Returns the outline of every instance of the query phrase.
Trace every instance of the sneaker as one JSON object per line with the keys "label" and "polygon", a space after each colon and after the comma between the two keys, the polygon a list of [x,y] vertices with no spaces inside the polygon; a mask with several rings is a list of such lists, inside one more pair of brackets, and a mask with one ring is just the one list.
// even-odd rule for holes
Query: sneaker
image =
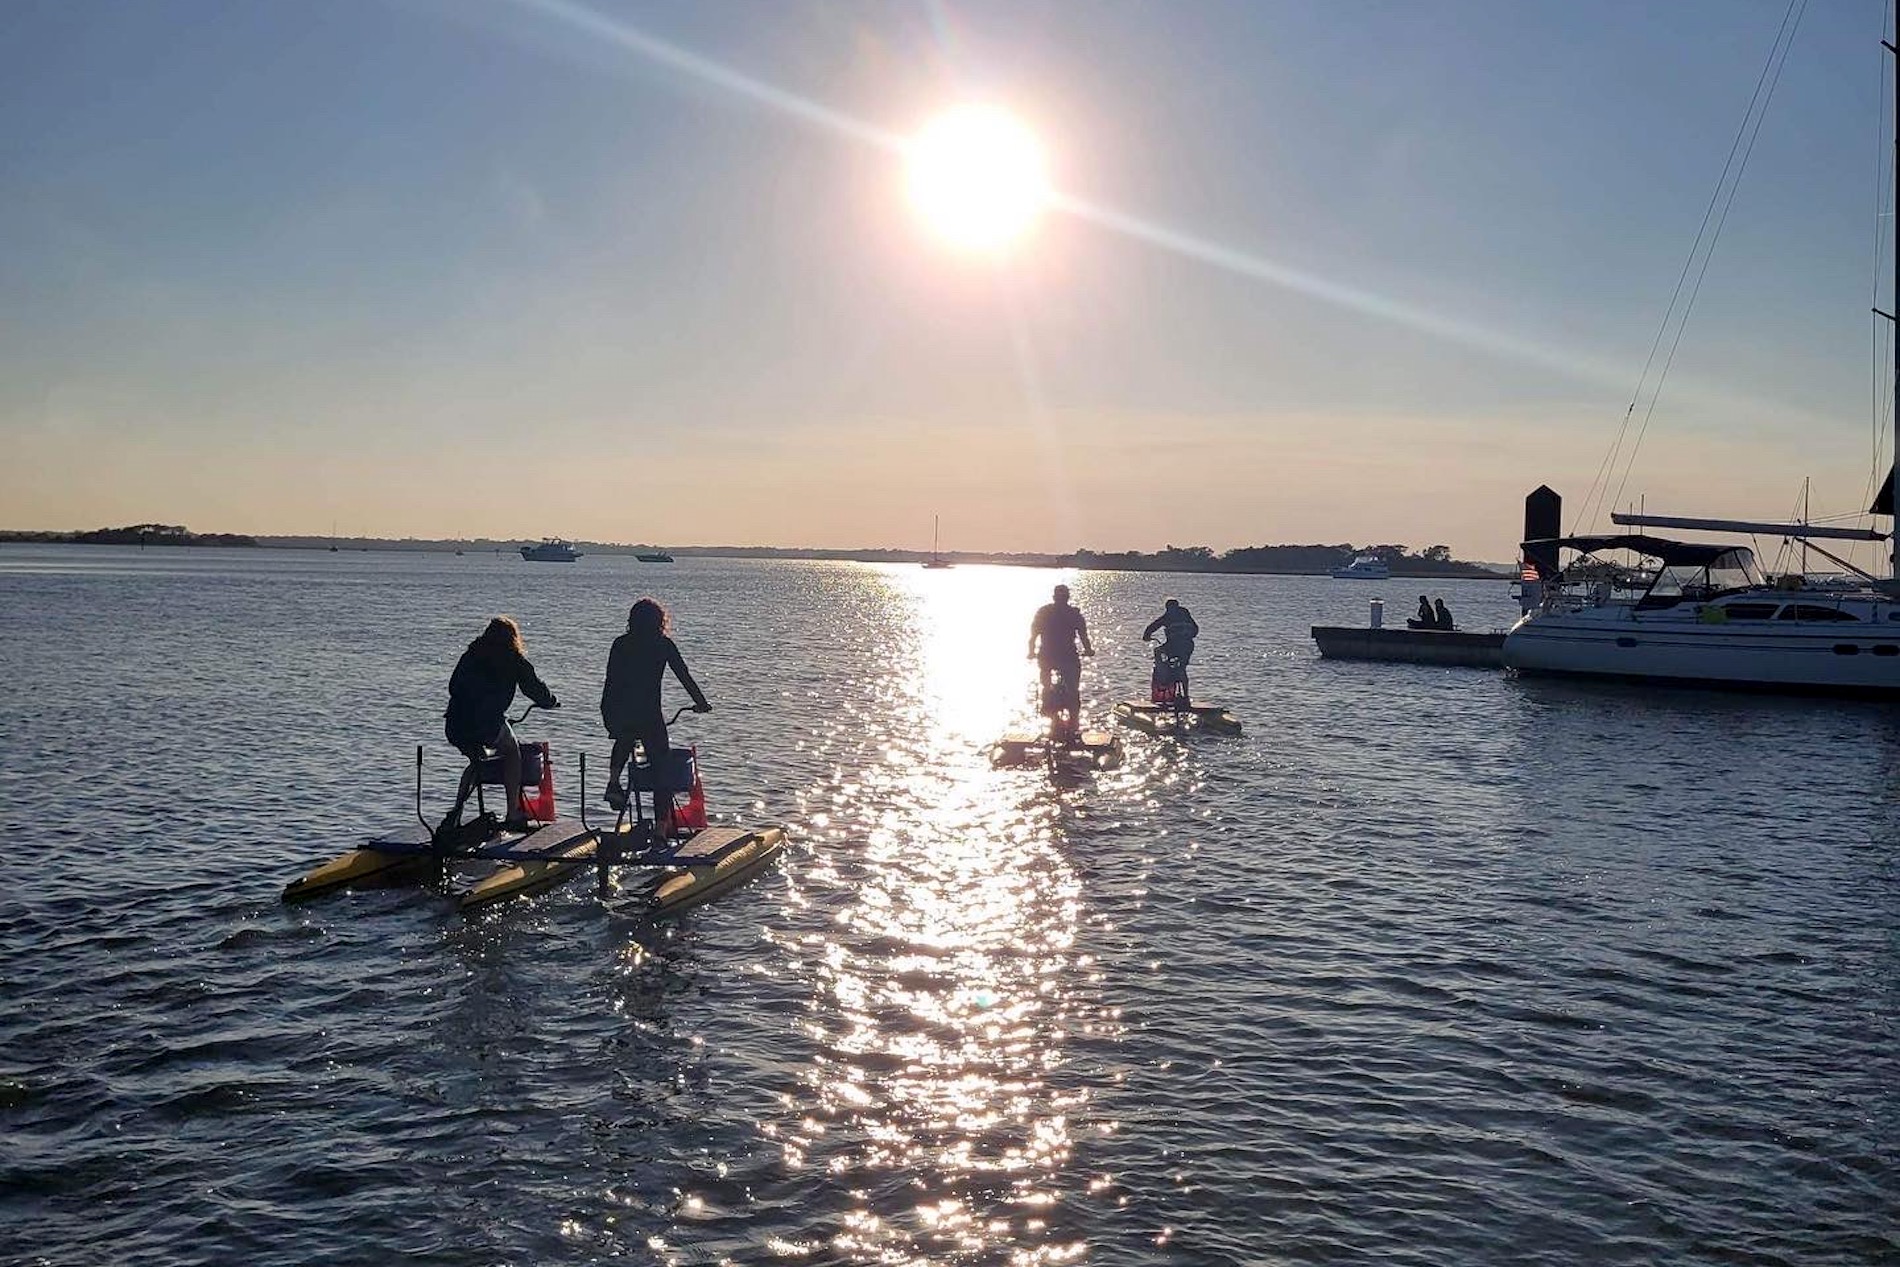
{"label": "sneaker", "polygon": [[524,835],[528,834],[534,830],[534,823],[524,816],[510,816],[502,825],[505,831]]}

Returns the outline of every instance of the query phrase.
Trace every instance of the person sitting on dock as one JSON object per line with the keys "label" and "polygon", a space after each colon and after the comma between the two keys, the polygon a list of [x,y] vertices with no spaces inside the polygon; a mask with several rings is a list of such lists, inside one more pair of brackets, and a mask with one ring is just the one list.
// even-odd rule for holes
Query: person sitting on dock
{"label": "person sitting on dock", "polygon": [[1418,610],[1416,616],[1407,621],[1407,628],[1418,630],[1429,630],[1437,627],[1437,618],[1434,612],[1431,602],[1426,595],[1420,595],[1418,601]]}
{"label": "person sitting on dock", "polygon": [[[1094,654],[1083,614],[1070,604],[1070,588],[1060,584],[1053,587],[1052,602],[1038,609],[1032,621],[1027,656],[1039,664],[1043,710],[1046,716],[1056,718],[1066,702],[1070,714],[1068,729],[1071,734],[1078,731],[1080,656]],[[1069,698],[1065,701],[1056,699],[1050,690],[1059,676]]]}
{"label": "person sitting on dock", "polygon": [[480,763],[492,752],[501,758],[507,810],[505,826],[511,830],[525,830],[528,825],[521,804],[522,763],[520,750],[507,715],[517,687],[542,709],[556,709],[560,704],[527,659],[518,624],[510,617],[497,615],[465,650],[452,673],[444,727],[446,740],[470,759],[459,788],[452,819],[458,819],[480,776]]}
{"label": "person sitting on dock", "polygon": [[1172,661],[1183,685],[1182,704],[1187,704],[1185,688],[1187,666],[1192,656],[1199,628],[1191,613],[1172,596],[1165,600],[1163,613],[1144,628],[1143,641],[1149,641],[1158,630],[1164,634],[1160,653],[1164,659]]}
{"label": "person sitting on dock", "polygon": [[1452,614],[1447,607],[1444,601],[1441,597],[1435,601],[1434,623],[1433,627],[1442,631],[1453,631],[1455,627]]}
{"label": "person sitting on dock", "polygon": [[670,788],[671,757],[668,729],[661,704],[662,680],[668,666],[691,697],[695,713],[711,713],[712,707],[689,672],[676,644],[670,637],[670,618],[659,602],[645,596],[629,608],[627,632],[616,638],[611,646],[600,705],[604,725],[614,741],[604,799],[617,810],[625,807],[628,793],[618,780],[632,755],[636,741],[643,747],[653,784],[656,822],[666,832],[664,812],[671,792],[687,790]]}

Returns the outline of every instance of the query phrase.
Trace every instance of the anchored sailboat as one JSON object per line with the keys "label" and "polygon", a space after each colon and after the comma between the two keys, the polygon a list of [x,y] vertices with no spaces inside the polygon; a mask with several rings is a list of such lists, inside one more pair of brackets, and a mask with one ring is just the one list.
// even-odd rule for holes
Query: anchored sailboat
{"label": "anchored sailboat", "polygon": [[954,566],[952,562],[943,558],[939,551],[939,516],[933,516],[933,546],[930,558],[922,564],[927,569],[948,569]]}
{"label": "anchored sailboat", "polygon": [[[1764,535],[1800,541],[1858,578],[1858,588],[1808,588],[1798,576],[1770,586],[1759,572],[1749,546],[1691,543],[1629,532],[1603,536],[1555,536],[1557,506],[1549,490],[1538,490],[1549,501],[1526,517],[1545,525],[1546,536],[1527,524],[1522,617],[1503,642],[1504,662],[1517,671],[1678,682],[1746,689],[1812,691],[1861,696],[1900,696],[1900,533],[1844,527],[1640,514],[1612,514],[1612,522],[1625,529],[1659,528]],[[1630,591],[1605,581],[1603,568],[1589,568],[1589,555],[1625,550],[1659,562],[1640,590]],[[1889,574],[1878,578],[1815,543],[1822,540],[1889,541]],[[1868,514],[1894,516],[1895,465]],[[1895,458],[1900,464],[1900,354],[1893,364]],[[1896,206],[1900,206],[1900,75],[1895,81]],[[1900,217],[1895,217],[1894,295],[1900,296]],[[1569,549],[1583,560],[1560,569],[1561,551]]]}

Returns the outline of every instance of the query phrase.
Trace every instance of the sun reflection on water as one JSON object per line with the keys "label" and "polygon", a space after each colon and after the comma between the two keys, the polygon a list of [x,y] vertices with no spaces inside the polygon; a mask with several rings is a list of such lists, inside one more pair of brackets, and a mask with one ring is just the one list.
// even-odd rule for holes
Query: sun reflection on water
{"label": "sun reflection on water", "polygon": [[850,792],[867,830],[860,843],[814,859],[813,883],[835,883],[851,895],[832,927],[807,939],[817,985],[808,1030],[815,1049],[798,1102],[768,1129],[789,1169],[826,1175],[813,1218],[823,1227],[829,1251],[847,1261],[926,1262],[969,1257],[1026,1264],[1070,1262],[1085,1253],[1085,1242],[1063,1234],[1062,1202],[1087,1193],[1091,1175],[1070,1173],[1077,1125],[1088,1113],[1089,1091],[1066,1072],[1071,1036],[1117,1023],[1092,999],[1091,967],[1076,946],[1084,916],[1082,879],[1063,849],[1060,799],[1045,787],[1030,791],[990,770],[981,748],[1029,713],[1031,672],[1024,660],[1029,616],[1061,576],[1039,571],[971,567],[950,572],[892,568],[878,572],[903,633],[893,689],[879,694],[893,714],[879,719],[885,760],[858,775]]}
{"label": "sun reflection on water", "polygon": [[1011,720],[1024,716],[1032,673],[1025,655],[1033,610],[1048,601],[1054,584],[1070,579],[1069,573],[1002,567],[968,567],[945,572],[913,568],[881,570],[894,599],[908,607],[913,669],[907,684],[915,702],[911,725],[926,730],[933,746],[921,755],[932,761],[947,758],[946,743],[992,742]]}

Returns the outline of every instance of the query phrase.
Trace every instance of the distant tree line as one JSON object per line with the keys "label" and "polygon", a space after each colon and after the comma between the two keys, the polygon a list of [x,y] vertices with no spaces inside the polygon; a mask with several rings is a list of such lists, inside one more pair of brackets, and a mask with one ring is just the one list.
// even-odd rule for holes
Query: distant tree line
{"label": "distant tree line", "polygon": [[1386,564],[1394,574],[1426,576],[1496,575],[1482,565],[1453,559],[1448,545],[1430,545],[1415,555],[1403,544],[1356,545],[1341,543],[1329,545],[1266,545],[1241,547],[1218,553],[1208,546],[1166,546],[1161,551],[1104,553],[1083,549],[1071,556],[1074,567],[1126,570],[1252,572],[1287,574],[1325,574],[1362,556],[1371,556]]}
{"label": "distant tree line", "polygon": [[[1382,560],[1394,575],[1494,577],[1500,573],[1481,564],[1454,559],[1447,545],[1432,545],[1415,554],[1403,544],[1339,545],[1258,545],[1217,552],[1210,547],[1166,545],[1161,550],[1110,552],[1080,549],[1068,554],[945,552],[943,557],[959,563],[1138,571],[1304,574],[1325,574],[1365,554]],[[83,532],[0,532],[0,541],[125,545],[265,546],[319,549],[338,544],[354,549],[443,551],[462,549],[513,553],[521,542],[493,540],[344,538],[252,536],[237,534],[195,534],[178,525],[142,524]],[[902,563],[917,562],[927,556],[920,551],[885,548],[810,548],[751,546],[673,546],[669,551],[678,557],[770,558]],[[617,554],[650,551],[652,546],[579,541],[575,544],[587,554]]]}
{"label": "distant tree line", "polygon": [[197,546],[256,547],[259,543],[249,535],[223,533],[197,534],[180,525],[148,523],[114,528],[106,528],[77,532],[0,532],[0,540],[18,542],[131,546]]}

